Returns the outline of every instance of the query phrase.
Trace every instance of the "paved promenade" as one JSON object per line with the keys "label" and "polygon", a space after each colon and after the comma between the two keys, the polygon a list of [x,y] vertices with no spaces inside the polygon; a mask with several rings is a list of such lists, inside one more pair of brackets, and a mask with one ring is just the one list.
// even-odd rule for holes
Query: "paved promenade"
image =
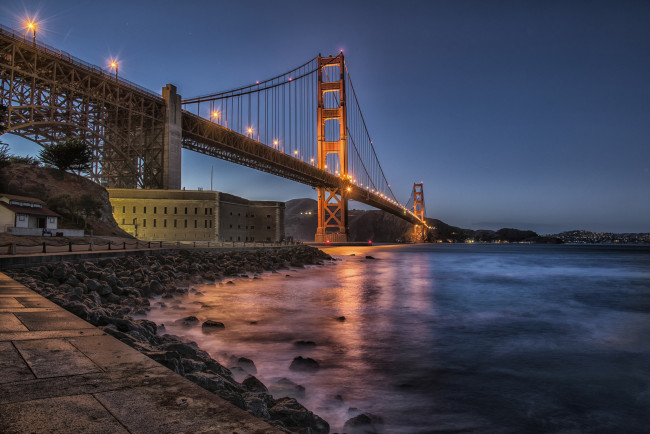
{"label": "paved promenade", "polygon": [[279,432],[271,426],[185,379],[27,288],[0,273],[0,433],[66,432],[111,433],[270,433]]}

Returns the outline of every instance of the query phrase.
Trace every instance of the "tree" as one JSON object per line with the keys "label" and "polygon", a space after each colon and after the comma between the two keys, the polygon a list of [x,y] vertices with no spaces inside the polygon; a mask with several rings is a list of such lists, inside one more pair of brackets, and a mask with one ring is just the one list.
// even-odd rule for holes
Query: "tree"
{"label": "tree", "polygon": [[92,151],[86,142],[81,137],[73,137],[59,144],[49,145],[45,145],[39,154],[40,160],[47,166],[51,166],[63,171],[76,171],[78,174],[90,172],[91,168]]}

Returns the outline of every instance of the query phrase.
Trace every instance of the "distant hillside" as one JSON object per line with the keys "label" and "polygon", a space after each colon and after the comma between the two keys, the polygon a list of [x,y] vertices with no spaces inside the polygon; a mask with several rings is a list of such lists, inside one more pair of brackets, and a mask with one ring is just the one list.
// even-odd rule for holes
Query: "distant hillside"
{"label": "distant hillside", "polygon": [[[413,233],[413,226],[405,220],[380,210],[349,210],[349,224],[351,241],[362,242],[370,240],[374,242],[407,242],[412,241]],[[436,219],[427,219],[428,224],[435,228],[429,232],[429,241],[434,242],[498,242],[534,242],[551,243],[562,242],[552,237],[541,237],[533,231],[522,231],[517,229],[505,228],[497,231],[485,230],[473,230],[452,226]],[[305,198],[286,201],[285,222],[285,234],[297,240],[308,241],[313,241],[317,226],[317,200]]]}
{"label": "distant hillside", "polygon": [[49,208],[63,215],[62,228],[76,228],[83,229],[84,213],[72,205],[83,197],[92,198],[96,205],[87,219],[87,231],[93,230],[93,235],[104,236],[116,236],[132,238],[131,236],[119,228],[113,217],[108,194],[104,188],[89,179],[73,174],[60,171],[56,169],[22,164],[12,164],[0,169],[0,192],[37,198],[47,203]]}

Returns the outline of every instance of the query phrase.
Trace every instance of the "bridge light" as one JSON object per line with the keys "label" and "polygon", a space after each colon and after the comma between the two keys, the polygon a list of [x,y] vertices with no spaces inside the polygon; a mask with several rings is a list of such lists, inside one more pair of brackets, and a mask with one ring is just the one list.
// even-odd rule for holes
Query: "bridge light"
{"label": "bridge light", "polygon": [[351,187],[347,187],[347,191],[349,192],[353,189]]}
{"label": "bridge light", "polygon": [[278,140],[277,139],[273,141],[273,145],[277,147],[279,144]]}
{"label": "bridge light", "polygon": [[212,117],[216,119],[219,119],[220,115],[221,114],[217,111],[213,111],[212,113]]}
{"label": "bridge light", "polygon": [[294,155],[298,156],[296,155],[298,155],[298,150],[294,150]]}
{"label": "bridge light", "polygon": [[326,163],[324,166],[324,169],[327,169],[328,167]]}
{"label": "bridge light", "polygon": [[250,126],[247,130],[248,134],[252,135],[250,136],[252,137],[253,132],[253,128],[251,127]]}
{"label": "bridge light", "polygon": [[35,36],[36,32],[37,24],[34,20],[30,19],[25,23],[25,26],[29,33],[30,30],[33,34],[33,44],[35,47]]}
{"label": "bridge light", "polygon": [[116,81],[118,80],[118,76],[119,66],[117,60],[113,59],[114,60],[111,60],[109,65],[111,69],[115,69],[115,75]]}

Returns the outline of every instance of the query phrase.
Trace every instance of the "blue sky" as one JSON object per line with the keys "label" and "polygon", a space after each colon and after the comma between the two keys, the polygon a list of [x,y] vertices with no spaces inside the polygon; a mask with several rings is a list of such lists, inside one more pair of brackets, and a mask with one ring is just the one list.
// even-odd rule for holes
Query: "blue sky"
{"label": "blue sky", "polygon": [[[37,39],[102,67],[113,57],[120,59],[120,75],[156,92],[167,83],[175,84],[182,96],[189,97],[244,85],[285,72],[320,53],[333,55],[343,48],[359,100],[384,171],[398,199],[405,201],[415,181],[423,181],[428,215],[458,226],[484,228],[516,227],[546,233],[580,228],[597,231],[650,231],[650,2],[644,1],[385,1],[204,1],[17,1],[0,4],[0,24],[19,29],[25,16],[37,13],[42,26]],[[253,199],[284,200],[299,197],[317,197],[312,188],[183,150],[183,185],[189,188],[210,187],[210,169],[214,167],[214,188]],[[13,152],[36,154],[38,146],[7,134],[1,140],[10,143]]]}

